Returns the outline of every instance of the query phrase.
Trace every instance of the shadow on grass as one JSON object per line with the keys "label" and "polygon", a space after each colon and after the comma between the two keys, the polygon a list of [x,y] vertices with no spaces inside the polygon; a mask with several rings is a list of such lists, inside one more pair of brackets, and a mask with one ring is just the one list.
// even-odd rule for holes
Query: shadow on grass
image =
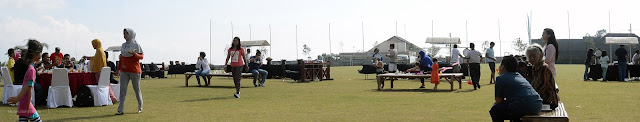
{"label": "shadow on grass", "polygon": [[381,90],[373,89],[369,91],[378,92],[416,92],[431,93],[448,92],[454,92],[448,89],[441,89],[437,90],[429,89],[383,89]]}
{"label": "shadow on grass", "polygon": [[[104,115],[92,116],[78,117],[64,118],[60,119],[46,120],[48,121],[59,122],[70,121],[85,120],[85,121],[89,119],[95,119],[111,117],[115,117],[117,115],[114,115],[115,113],[111,114]],[[125,115],[128,114],[134,114],[132,113],[125,113]]]}
{"label": "shadow on grass", "polygon": [[219,97],[215,98],[209,98],[197,99],[191,100],[179,101],[182,102],[196,102],[203,101],[218,100],[226,99],[230,99],[233,97]]}
{"label": "shadow on grass", "polygon": [[476,90],[471,89],[468,89],[464,90],[458,90],[453,93],[469,92],[473,92]]}
{"label": "shadow on grass", "polygon": [[[235,86],[199,86],[201,87],[197,86],[190,86],[184,87],[186,86],[180,86],[180,88],[215,88],[230,89],[235,89]],[[255,88],[253,87],[240,87],[243,88]]]}
{"label": "shadow on grass", "polygon": [[[593,82],[610,83],[640,83],[640,81],[627,81],[629,82],[623,81],[590,81]],[[589,81],[584,81],[587,82]]]}

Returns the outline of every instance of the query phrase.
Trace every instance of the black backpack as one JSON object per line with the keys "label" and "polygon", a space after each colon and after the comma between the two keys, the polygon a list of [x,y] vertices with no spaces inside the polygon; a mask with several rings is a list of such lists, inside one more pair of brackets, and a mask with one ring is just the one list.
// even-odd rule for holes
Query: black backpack
{"label": "black backpack", "polygon": [[93,97],[89,88],[88,87],[83,85],[78,88],[76,94],[76,98],[73,104],[75,105],[73,106],[84,107],[89,107],[94,106],[94,102]]}

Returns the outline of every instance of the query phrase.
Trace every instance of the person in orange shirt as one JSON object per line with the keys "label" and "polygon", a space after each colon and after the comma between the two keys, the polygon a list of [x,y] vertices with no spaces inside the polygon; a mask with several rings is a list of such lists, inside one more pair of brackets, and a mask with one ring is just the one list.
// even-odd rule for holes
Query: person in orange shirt
{"label": "person in orange shirt", "polygon": [[143,107],[143,101],[140,86],[141,70],[139,62],[143,59],[144,55],[140,45],[137,42],[135,38],[136,34],[132,29],[126,28],[123,31],[126,42],[122,44],[121,48],[122,52],[120,56],[120,63],[117,68],[120,73],[120,94],[119,99],[120,103],[115,115],[124,115],[123,111],[127,93],[128,85],[130,81],[133,86],[138,102],[138,113],[142,113]]}
{"label": "person in orange shirt", "polygon": [[54,64],[62,64],[63,58],[64,58],[62,52],[61,54],[60,49],[61,48],[57,47],[55,48],[55,52],[50,55],[49,59],[53,61]]}
{"label": "person in orange shirt", "polygon": [[435,84],[434,88],[432,89],[437,90],[437,86],[438,86],[440,82],[439,72],[438,68],[439,70],[438,60],[435,58],[433,58],[433,65],[430,67],[432,68],[431,73],[431,83]]}

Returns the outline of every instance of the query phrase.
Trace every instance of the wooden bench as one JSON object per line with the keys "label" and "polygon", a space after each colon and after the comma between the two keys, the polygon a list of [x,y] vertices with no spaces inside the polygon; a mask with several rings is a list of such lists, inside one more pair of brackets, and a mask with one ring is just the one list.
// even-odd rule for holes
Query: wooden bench
{"label": "wooden bench", "polygon": [[[399,74],[391,73],[387,73],[385,74],[379,74],[375,77],[377,77],[378,90],[380,90],[382,89],[381,85],[383,81],[384,83],[385,78],[425,78],[429,79],[431,78],[431,74],[424,74],[420,75],[412,73],[406,74]],[[461,78],[464,77],[463,73],[443,73],[439,75],[440,77],[445,79],[449,84],[450,82],[451,87],[450,87],[453,92],[454,89],[454,83],[457,82],[459,83],[459,89],[461,89]],[[392,82],[391,88],[393,87],[393,83]],[[424,81],[427,82],[429,81]]]}
{"label": "wooden bench", "polygon": [[[232,74],[230,73],[220,73],[216,74],[210,73],[206,75],[207,81],[205,81],[205,84],[210,84],[211,78],[215,76],[220,77],[232,77]],[[185,78],[185,86],[188,86],[188,82],[189,78],[190,78],[195,75],[195,72],[186,72],[185,74],[184,72]],[[254,75],[251,73],[242,73],[241,76],[244,77],[249,77]]]}
{"label": "wooden bench", "polygon": [[566,112],[564,104],[561,102],[559,102],[558,106],[555,110],[551,111],[544,111],[539,113],[541,114],[537,115],[528,115],[523,117],[523,121],[526,122],[536,122],[540,121],[551,122],[568,122],[569,120],[567,112]]}

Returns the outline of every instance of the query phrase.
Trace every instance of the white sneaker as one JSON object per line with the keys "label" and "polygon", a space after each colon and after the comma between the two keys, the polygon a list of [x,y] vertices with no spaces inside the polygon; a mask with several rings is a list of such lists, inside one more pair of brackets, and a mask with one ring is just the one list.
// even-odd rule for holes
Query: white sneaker
{"label": "white sneaker", "polygon": [[236,98],[240,98],[240,93],[236,93],[238,94],[234,94],[235,99]]}

